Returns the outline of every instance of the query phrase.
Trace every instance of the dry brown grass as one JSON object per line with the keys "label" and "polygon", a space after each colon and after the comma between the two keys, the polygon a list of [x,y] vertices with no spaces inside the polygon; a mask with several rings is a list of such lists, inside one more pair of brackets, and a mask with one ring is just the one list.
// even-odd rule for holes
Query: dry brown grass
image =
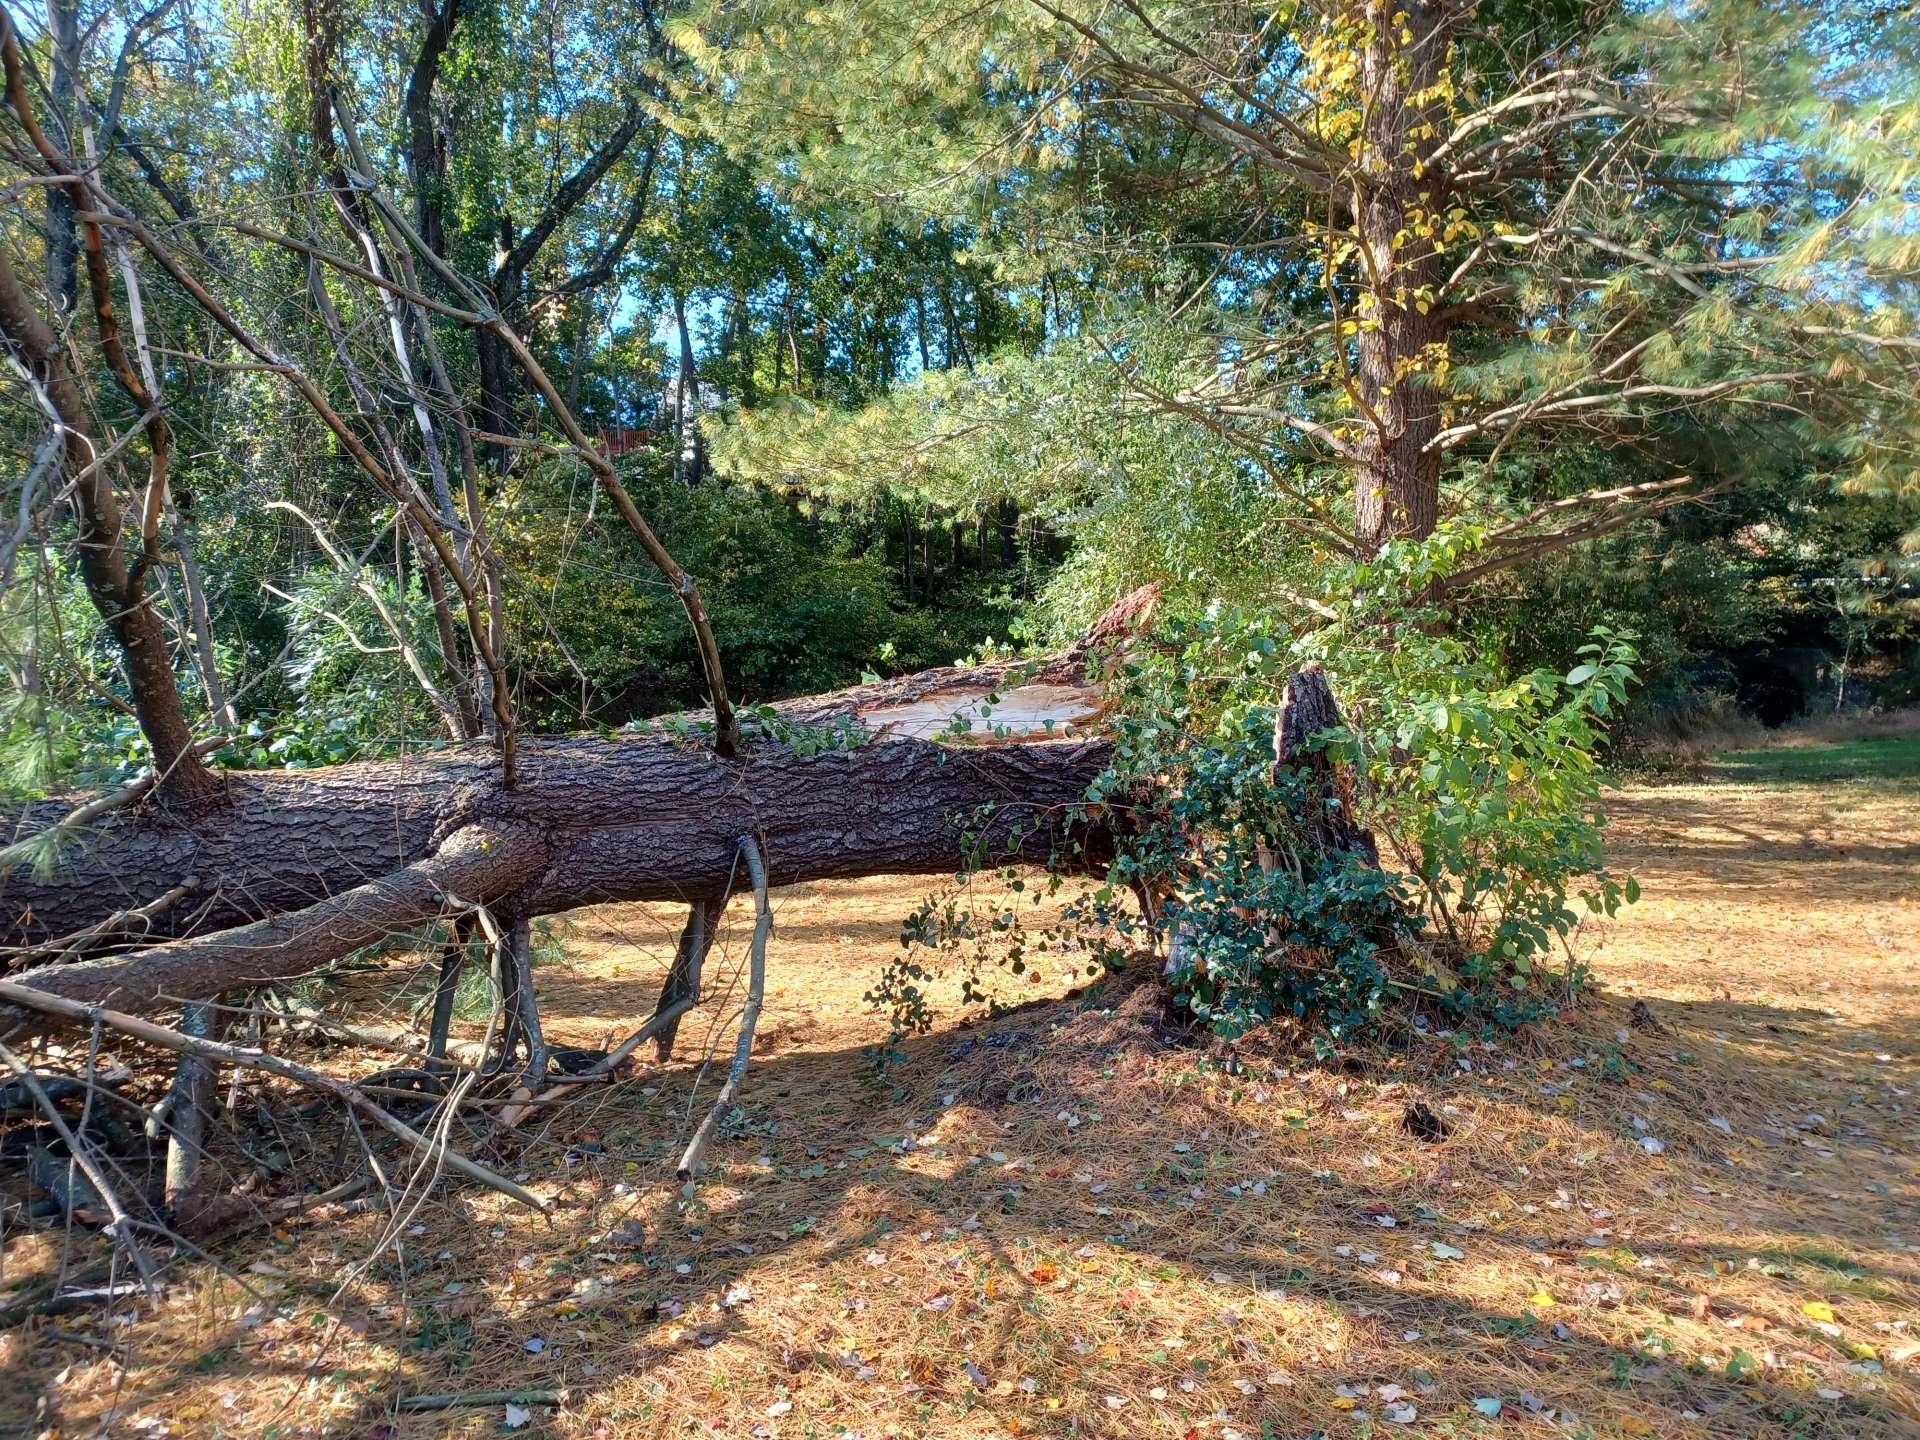
{"label": "dry brown grass", "polygon": [[[502,1434],[503,1407],[411,1416],[391,1408],[405,1394],[533,1387],[567,1392],[518,1433],[546,1436],[988,1436],[1623,1435],[1887,1437],[1920,1434],[1914,1085],[1920,1078],[1920,805],[1870,788],[1685,786],[1635,790],[1619,806],[1619,860],[1639,874],[1648,898],[1581,947],[1602,988],[1565,1028],[1334,1070],[1262,1054],[1235,1072],[1208,1050],[1168,1044],[1151,990],[1119,978],[1082,995],[1068,958],[1005,993],[1049,1003],[920,1038],[883,1086],[860,1082],[861,1050],[885,1031],[861,1000],[921,882],[884,880],[789,890],[778,897],[773,987],[745,1097],[749,1121],[690,1199],[668,1178],[673,1154],[718,1078],[683,1063],[582,1100],[522,1162],[555,1210],[550,1225],[471,1189],[436,1199],[362,1282],[336,1294],[344,1269],[372,1248],[386,1217],[313,1218],[271,1238],[248,1279],[264,1302],[203,1271],[173,1288],[156,1312],[104,1329],[96,1315],[37,1321],[4,1337],[0,1423],[122,1435],[423,1437]],[[678,916],[628,907],[576,919],[571,972],[542,978],[561,1038],[596,1044],[652,1006]],[[1449,1136],[1424,1144],[1400,1128],[1415,1098],[1443,1116]],[[730,1009],[717,997],[681,1037],[686,1061]],[[1633,1000],[1646,999],[1666,1033],[1629,1028]]]}

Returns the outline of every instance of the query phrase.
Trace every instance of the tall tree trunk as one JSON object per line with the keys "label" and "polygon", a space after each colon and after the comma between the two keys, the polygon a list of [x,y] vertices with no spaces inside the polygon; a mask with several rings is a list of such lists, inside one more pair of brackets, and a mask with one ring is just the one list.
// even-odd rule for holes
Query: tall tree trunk
{"label": "tall tree trunk", "polygon": [[1364,279],[1372,301],[1371,324],[1362,326],[1357,338],[1358,363],[1355,381],[1365,425],[1355,486],[1356,537],[1369,553],[1393,538],[1425,538],[1437,523],[1440,453],[1430,447],[1441,427],[1437,395],[1427,376],[1448,333],[1440,314],[1438,288],[1445,277],[1427,220],[1447,206],[1443,183],[1428,160],[1445,132],[1440,102],[1430,97],[1446,57],[1449,16],[1446,0],[1405,0],[1403,25],[1376,6],[1365,9],[1368,38],[1361,57],[1361,79],[1366,100],[1358,162],[1350,198]]}
{"label": "tall tree trunk", "polygon": [[34,306],[5,252],[0,247],[0,332],[46,396],[61,429],[64,471],[71,477],[80,521],[76,549],[82,578],[91,600],[121,650],[131,701],[164,793],[181,800],[203,800],[217,793],[219,784],[200,764],[171,666],[167,637],[145,587],[132,571],[120,506],[107,471],[92,462],[104,447],[91,438],[90,417],[79,387],[67,363],[66,350]]}
{"label": "tall tree trunk", "polygon": [[733,299],[731,352],[735,370],[739,377],[739,391],[736,397],[742,404],[752,406],[757,394],[757,385],[754,374],[753,332],[750,321],[750,311],[745,295],[736,290]]}
{"label": "tall tree trunk", "polygon": [[[482,328],[474,332],[479,388],[479,419],[481,428],[493,434],[513,437],[516,431],[513,415],[514,367],[504,342],[490,330]],[[491,441],[482,442],[481,453],[489,468],[497,472],[504,469],[511,454],[510,447]]]}
{"label": "tall tree trunk", "polygon": [[[495,434],[514,438],[518,433],[514,407],[518,392],[518,372],[505,341],[487,327],[474,330],[480,397],[481,428]],[[495,219],[495,244],[494,291],[499,312],[511,323],[520,298],[521,276],[510,264],[514,247],[514,227],[511,218],[503,213]],[[504,471],[511,457],[511,447],[490,441],[482,448],[489,467],[498,473]]]}
{"label": "tall tree trunk", "polygon": [[[506,862],[459,861],[466,879],[448,892],[472,901],[515,892],[534,916],[612,900],[664,900],[725,891],[740,833],[759,834],[776,883],[888,873],[937,873],[956,864],[969,828],[1000,843],[1024,825],[1023,856],[1043,856],[1071,823],[1067,813],[1105,763],[1109,748],[1098,740],[948,745],[913,737],[946,733],[946,716],[990,693],[1026,683],[1023,666],[1007,662],[971,668],[944,668],[774,707],[784,722],[806,728],[851,725],[873,737],[866,743],[804,756],[769,740],[731,762],[665,737],[527,737],[519,787],[502,791],[497,758],[486,745],[306,771],[229,773],[230,804],[191,818],[147,806],[113,812],[46,877],[20,867],[0,879],[0,941],[32,946],[78,930],[192,881],[198,901],[175,905],[155,926],[191,923],[200,934],[294,912],[433,859],[458,831],[499,829]],[[38,801],[22,819],[25,831],[68,813],[76,796]],[[1078,666],[1051,672],[1067,685],[1079,683]]]}
{"label": "tall tree trunk", "polygon": [[[895,736],[854,750],[798,756],[781,746],[733,765],[669,741],[574,739],[526,745],[521,787],[502,793],[492,757],[475,751],[299,774],[235,778],[233,801],[190,828],[130,815],[47,881],[16,872],[3,891],[11,930],[23,941],[70,933],[191,881],[207,908],[178,904],[169,913],[229,927],[131,955],[27,970],[24,981],[46,991],[126,1010],[153,1010],[245,985],[302,975],[344,954],[404,934],[442,916],[450,895],[535,916],[618,900],[664,901],[724,891],[741,834],[759,836],[775,884],[883,874],[952,872],[977,845],[999,860],[1038,862],[1065,842],[1102,855],[1095,832],[1069,832],[1069,819],[1109,757],[1104,743],[1059,741],[980,747],[959,761],[947,746]],[[0,1005],[0,1029],[18,1018]]]}
{"label": "tall tree trunk", "polygon": [[[18,868],[0,875],[0,933],[27,985],[70,1000],[134,1011],[160,1009],[270,980],[290,978],[478,903],[515,922],[603,902],[724,896],[747,836],[766,861],[755,882],[780,884],[881,874],[949,872],[973,855],[1098,866],[1112,857],[1116,811],[1084,805],[1090,784],[1107,768],[1113,747],[1105,740],[935,742],[988,697],[1025,688],[1053,723],[1081,723],[1101,702],[1087,659],[1138,607],[1130,596],[1066,654],[1036,671],[1028,660],[938,669],[774,706],[776,719],[798,729],[851,728],[861,741],[805,754],[768,737],[729,758],[667,738],[574,736],[526,744],[519,783],[510,788],[485,747],[312,771],[232,775],[229,805],[186,812],[138,806],[100,812],[88,846],[72,848],[52,875]],[[74,963],[55,963],[135,914],[175,943]],[[0,1030],[24,1034],[66,1022],[0,1004]],[[31,806],[21,825],[41,829],[71,811],[72,796]]]}
{"label": "tall tree trunk", "polygon": [[408,178],[414,194],[416,225],[423,239],[436,255],[445,256],[443,209],[445,157],[433,124],[432,103],[441,63],[455,31],[462,0],[443,0],[438,9],[422,6],[427,24],[407,84],[404,101],[408,130],[408,142],[405,153]]}
{"label": "tall tree trunk", "polygon": [[568,409],[577,415],[579,411],[579,400],[587,332],[592,309],[591,298],[565,305],[565,332],[568,337],[568,366],[565,398]]}
{"label": "tall tree trunk", "polygon": [[[75,98],[80,59],[79,0],[48,0],[48,19],[52,66],[50,98],[59,141],[70,155],[80,153],[74,139]],[[74,202],[63,186],[53,185],[46,188],[46,267],[49,293],[61,316],[72,317],[77,299],[77,229]]]}
{"label": "tall tree trunk", "polygon": [[691,419],[690,410],[696,390],[693,349],[686,317],[684,296],[676,291],[672,298],[679,350],[676,379],[674,475],[677,480],[691,484],[696,478],[688,454]]}
{"label": "tall tree trunk", "polygon": [[970,372],[973,368],[973,360],[964,340],[964,331],[956,311],[950,283],[943,285],[943,311],[945,326],[945,352],[943,358],[945,368],[952,368],[956,361],[964,365]]}

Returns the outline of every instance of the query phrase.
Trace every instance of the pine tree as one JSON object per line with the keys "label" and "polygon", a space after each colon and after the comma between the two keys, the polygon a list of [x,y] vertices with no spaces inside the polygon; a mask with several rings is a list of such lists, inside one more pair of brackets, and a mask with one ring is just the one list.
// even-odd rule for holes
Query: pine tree
{"label": "pine tree", "polygon": [[[1456,583],[1612,530],[1690,498],[1791,464],[1829,469],[1847,484],[1912,497],[1915,423],[1914,20],[1889,8],[1734,0],[1621,12],[1431,0],[1189,5],[1133,0],[1003,0],[957,13],[941,3],[716,3],[677,31],[711,85],[707,124],[755,151],[798,190],[971,219],[1008,272],[1031,278],[1042,253],[1053,285],[1077,287],[1089,334],[1154,406],[1202,428],[1310,515],[1334,550],[1361,557],[1452,518],[1481,548]],[[1173,344],[1186,350],[1182,371],[1163,381],[1138,357]],[[1569,448],[1590,453],[1599,485],[1567,485]]]}

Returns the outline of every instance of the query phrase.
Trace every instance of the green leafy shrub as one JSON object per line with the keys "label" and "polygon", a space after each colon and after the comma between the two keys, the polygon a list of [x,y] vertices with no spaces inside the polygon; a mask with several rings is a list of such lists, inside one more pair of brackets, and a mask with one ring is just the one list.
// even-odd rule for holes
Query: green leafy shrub
{"label": "green leafy shrub", "polygon": [[[1321,1046],[1389,1030],[1420,1014],[1441,1025],[1526,1023],[1556,1007],[1581,976],[1568,943],[1586,914],[1615,912],[1638,888],[1605,869],[1602,744],[1634,678],[1631,637],[1596,628],[1572,670],[1507,674],[1420,597],[1478,546],[1473,532],[1448,531],[1428,542],[1390,545],[1373,561],[1344,568],[1293,614],[1310,623],[1222,608],[1167,619],[1126,658],[1115,681],[1115,755],[1088,799],[1120,816],[1126,835],[1105,886],[1069,907],[1069,923],[1101,937],[1093,951],[1112,959],[1148,933],[1165,947],[1176,999],[1225,1039],[1278,1019],[1299,1026]],[[954,901],[967,891],[966,876],[952,896],[931,898],[907,925],[905,955],[871,997],[893,1008],[898,1029],[925,1027],[924,980],[974,940],[1018,958],[1017,916]],[[1273,724],[1287,678],[1309,662],[1322,665],[1343,708],[1342,725],[1311,738],[1308,755],[1276,768]],[[1333,841],[1324,810],[1339,805],[1377,841],[1380,866]],[[1155,898],[1145,919],[1124,899],[1131,891]]]}
{"label": "green leafy shrub", "polygon": [[[1596,629],[1572,671],[1507,675],[1417,598],[1474,548],[1475,536],[1449,532],[1423,544],[1391,545],[1374,561],[1345,569],[1314,602],[1312,626],[1231,612],[1169,622],[1163,639],[1128,665],[1120,743],[1101,795],[1167,794],[1119,864],[1170,894],[1164,928],[1185,933],[1172,978],[1183,999],[1224,1035],[1288,1014],[1335,1038],[1371,1028],[1385,1018],[1393,992],[1434,1002],[1447,1015],[1478,1013],[1506,1023],[1536,1015],[1564,976],[1554,960],[1587,912],[1611,913],[1638,888],[1605,870],[1602,836],[1604,774],[1596,755],[1634,677],[1630,637]],[[1346,776],[1347,802],[1379,841],[1383,869],[1301,841],[1328,793],[1309,768],[1273,769],[1273,717],[1286,677],[1309,661],[1323,665],[1344,708],[1343,727],[1317,738]]]}

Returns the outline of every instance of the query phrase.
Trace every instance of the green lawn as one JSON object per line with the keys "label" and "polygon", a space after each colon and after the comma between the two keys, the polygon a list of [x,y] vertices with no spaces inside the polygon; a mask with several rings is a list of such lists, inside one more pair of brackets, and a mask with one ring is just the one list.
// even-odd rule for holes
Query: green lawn
{"label": "green lawn", "polygon": [[1725,752],[1716,757],[1713,767],[1716,778],[1742,783],[1803,784],[1870,781],[1881,785],[1892,782],[1901,788],[1920,787],[1920,734],[1881,736],[1822,745],[1769,747]]}

